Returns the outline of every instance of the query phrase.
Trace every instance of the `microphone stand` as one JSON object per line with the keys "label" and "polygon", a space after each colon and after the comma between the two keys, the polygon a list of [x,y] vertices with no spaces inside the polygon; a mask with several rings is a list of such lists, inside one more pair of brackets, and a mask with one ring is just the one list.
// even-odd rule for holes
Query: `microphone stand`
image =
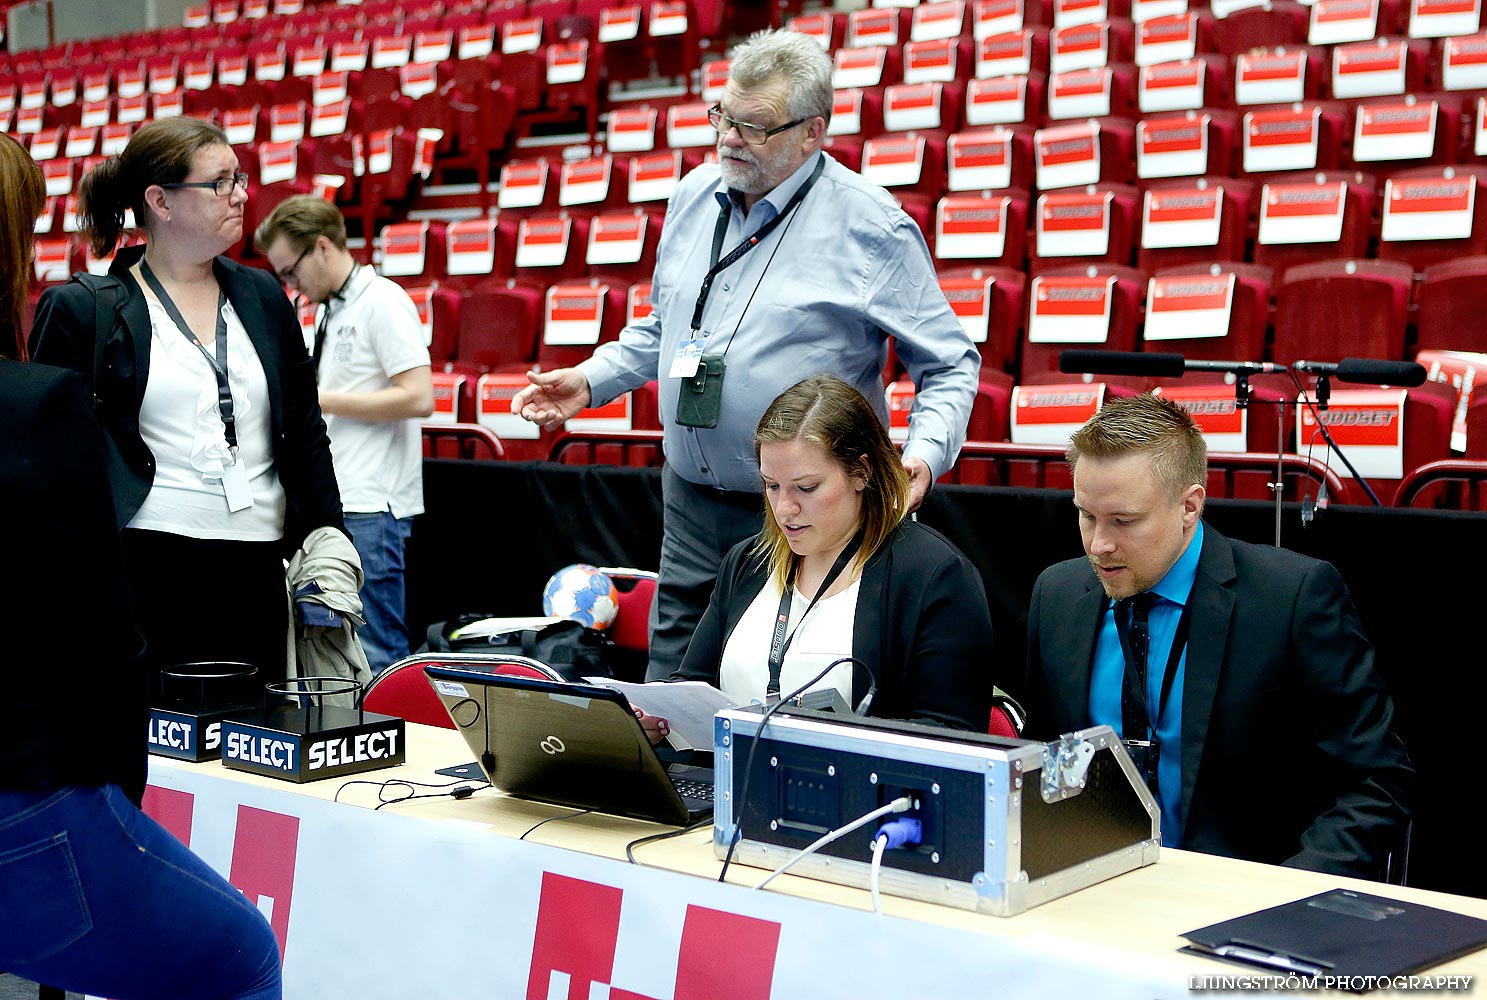
{"label": "microphone stand", "polygon": [[[1253,365],[1237,361],[1231,370],[1235,377],[1234,390],[1237,409],[1247,409],[1253,402],[1270,403],[1279,406],[1276,439],[1276,465],[1274,482],[1268,484],[1274,498],[1274,547],[1282,547],[1285,436],[1285,419],[1288,407],[1296,406],[1295,414],[1299,422],[1302,402],[1285,397],[1275,401],[1253,399],[1249,380]],[[1344,465],[1375,506],[1382,506],[1381,501],[1366,480],[1358,472],[1332,437],[1320,417],[1317,422],[1318,430],[1331,451]],[[1315,404],[1318,411],[1327,411],[1331,393],[1329,373],[1318,373],[1314,390]],[[1294,371],[1287,368],[1283,372],[1290,376],[1299,394],[1304,395],[1305,389]],[[1315,508],[1309,513],[1303,506],[1302,517],[1303,527],[1315,516]],[[1214,370],[1214,363],[1204,362],[1202,370]],[[1324,479],[1319,491],[1324,495],[1326,486]]]}
{"label": "microphone stand", "polygon": [[[1137,375],[1172,378],[1190,371],[1220,372],[1233,377],[1236,409],[1245,410],[1254,402],[1278,404],[1275,478],[1269,485],[1274,498],[1274,545],[1281,548],[1283,508],[1286,407],[1294,404],[1299,422],[1301,405],[1314,405],[1317,411],[1327,411],[1331,393],[1330,376],[1336,374],[1340,381],[1374,384],[1373,378],[1400,378],[1397,383],[1405,386],[1420,385],[1424,379],[1424,370],[1417,365],[1371,362],[1365,359],[1344,359],[1338,366],[1298,362],[1293,365],[1236,361],[1189,360],[1177,353],[1110,352],[1108,358],[1100,351],[1067,351],[1060,353],[1059,370],[1064,373]],[[1257,374],[1288,374],[1300,398],[1308,392],[1297,374],[1298,369],[1316,374],[1313,403],[1283,396],[1280,400],[1256,400],[1251,393],[1250,377]],[[1384,505],[1333,439],[1324,422],[1318,416],[1317,431],[1376,507]],[[1308,493],[1302,511],[1303,527],[1316,515]],[[1325,477],[1319,490],[1319,503],[1325,495],[1326,483]]]}
{"label": "microphone stand", "polygon": [[1273,495],[1274,521],[1274,546],[1280,548],[1282,544],[1285,434],[1285,418],[1290,400],[1284,397],[1277,401],[1254,400],[1251,393],[1250,374],[1246,369],[1235,372],[1234,390],[1236,409],[1247,410],[1253,402],[1267,403],[1272,402],[1279,406],[1276,445],[1276,464],[1274,481],[1267,484]]}

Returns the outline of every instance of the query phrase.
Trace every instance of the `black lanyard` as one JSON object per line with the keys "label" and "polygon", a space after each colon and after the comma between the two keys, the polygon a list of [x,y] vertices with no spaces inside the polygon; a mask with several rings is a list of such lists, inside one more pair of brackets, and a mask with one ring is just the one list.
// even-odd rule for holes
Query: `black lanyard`
{"label": "black lanyard", "polygon": [[700,330],[703,313],[715,277],[739,260],[762,241],[789,216],[805,197],[824,168],[825,155],[818,153],[818,162],[812,173],[775,217],[766,222],[758,231],[747,237],[723,258],[719,259],[731,212],[731,203],[726,199],[720,207],[713,238],[711,256],[714,263],[703,280],[692,318],[691,329],[694,336]]}
{"label": "black lanyard", "polygon": [[[1122,609],[1118,605],[1113,612],[1116,617],[1117,634],[1127,668],[1123,673],[1123,686],[1133,705],[1139,706],[1139,716],[1134,722],[1141,733],[1123,733],[1125,739],[1143,739],[1150,741],[1155,730],[1155,725],[1150,715],[1146,687],[1146,663],[1138,663],[1130,646],[1127,629],[1122,627],[1120,620]],[[1165,710],[1186,645],[1190,627],[1191,597],[1183,607],[1170,649],[1160,688],[1156,718],[1158,722]]]}
{"label": "black lanyard", "polygon": [[862,533],[858,532],[839,555],[797,622],[795,630],[786,635],[790,609],[793,601],[794,582],[798,561],[794,561],[785,581],[771,643],[768,662],[769,674],[767,695],[778,696],[780,692],[780,680],[784,656],[806,617],[856,554],[862,542]]}
{"label": "black lanyard", "polygon": [[228,379],[226,334],[227,326],[224,313],[225,297],[220,288],[216,313],[215,342],[215,360],[194,333],[146,261],[141,259],[141,273],[164,309],[188,341],[199,350],[212,369],[217,384],[219,413],[223,422],[225,443],[235,453],[237,446],[233,400]]}
{"label": "black lanyard", "polygon": [[318,377],[324,342],[327,334],[332,301],[344,300],[345,290],[360,268],[360,264],[354,264],[350,272],[337,290],[331,293],[330,297],[323,305],[322,315],[315,331],[312,353],[313,363]]}

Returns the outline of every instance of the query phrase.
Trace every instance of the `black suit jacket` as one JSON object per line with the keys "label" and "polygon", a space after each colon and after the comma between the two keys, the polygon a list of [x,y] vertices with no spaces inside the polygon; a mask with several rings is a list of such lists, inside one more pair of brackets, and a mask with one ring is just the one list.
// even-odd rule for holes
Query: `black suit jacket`
{"label": "black suit jacket", "polygon": [[[309,531],[325,526],[343,527],[341,507],[328,439],[319,407],[314,365],[306,352],[298,317],[272,275],[219,256],[213,263],[218,283],[238,315],[262,363],[268,384],[274,464],[286,495],[285,554],[298,548]],[[127,525],[142,504],[153,483],[155,460],[139,433],[139,414],[149,373],[151,327],[145,295],[126,272],[143,254],[142,246],[120,249],[109,272],[122,281],[116,316],[104,354],[104,373],[99,386],[92,386],[95,336],[94,293],[77,279],[42,293],[29,342],[33,360],[71,369],[84,377],[96,397],[95,412],[112,442],[109,459],[118,525]]]}
{"label": "black suit jacket", "polygon": [[83,385],[75,375],[55,368],[0,359],[0,527],[6,564],[0,580],[0,788],[37,790],[68,785],[118,783],[136,804],[144,791],[146,766],[147,680],[142,638],[135,627],[104,462],[103,435],[91,414]]}
{"label": "black suit jacket", "polygon": [[[1207,525],[1190,602],[1192,613],[1182,706],[1181,758],[1184,847],[1197,851],[1342,874],[1378,877],[1385,854],[1400,843],[1414,775],[1404,748],[1392,731],[1393,706],[1374,668],[1373,654],[1341,577],[1332,565],[1285,550],[1232,541]],[[1029,652],[1024,688],[1029,732],[1046,739],[1090,725],[1088,700],[1095,643],[1107,600],[1087,560],[1078,558],[1051,567],[1037,579],[1029,613]]]}
{"label": "black suit jacket", "polygon": [[[868,715],[934,722],[956,728],[986,732],[993,692],[990,616],[982,582],[971,563],[941,534],[917,522],[904,521],[863,568],[854,618],[851,650],[873,676],[877,691]],[[767,583],[768,566],[751,552],[755,537],[735,545],[723,562],[714,592],[674,679],[718,682],[723,647],[743,614]],[[853,705],[865,695],[868,687],[860,672],[854,671]]]}

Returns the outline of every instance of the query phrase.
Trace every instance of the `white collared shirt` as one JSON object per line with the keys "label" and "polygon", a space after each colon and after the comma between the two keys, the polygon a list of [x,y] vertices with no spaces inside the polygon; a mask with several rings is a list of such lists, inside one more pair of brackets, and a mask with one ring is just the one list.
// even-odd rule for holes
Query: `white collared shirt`
{"label": "white collared shirt", "polygon": [[[780,684],[781,693],[788,693],[811,678],[833,660],[852,655],[855,614],[861,581],[860,576],[845,590],[820,600],[802,620],[802,616],[810,602],[793,586],[786,635],[794,635],[784,656]],[[725,645],[720,665],[719,688],[738,704],[765,700],[769,674],[769,654],[781,596],[780,588],[772,576],[736,624]],[[835,687],[850,705],[853,691],[853,665],[849,662],[840,664],[808,690],[819,691]]]}
{"label": "white collared shirt", "polygon": [[[401,286],[361,266],[347,283],[343,300],[332,299],[317,310],[317,324],[328,309],[329,317],[318,371],[320,388],[330,392],[367,393],[392,386],[394,376],[431,363],[415,305]],[[359,513],[390,511],[395,518],[409,517],[423,512],[421,420],[366,421],[326,413],[325,419],[344,511]]]}

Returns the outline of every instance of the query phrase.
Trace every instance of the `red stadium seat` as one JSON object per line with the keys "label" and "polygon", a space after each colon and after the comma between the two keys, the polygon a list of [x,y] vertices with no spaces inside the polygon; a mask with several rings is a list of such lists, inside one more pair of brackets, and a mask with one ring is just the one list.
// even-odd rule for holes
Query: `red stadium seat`
{"label": "red stadium seat", "polygon": [[598,344],[615,340],[624,325],[628,283],[599,277],[557,283],[548,288],[544,295],[541,316],[542,333],[536,358],[543,370],[570,367],[588,358]]}
{"label": "red stadium seat", "polygon": [[[1164,268],[1153,275],[1147,291],[1143,348],[1148,351],[1172,351],[1188,357],[1227,361],[1260,361],[1264,359],[1271,274],[1265,267],[1237,262],[1216,262],[1205,266],[1194,264]],[[1221,374],[1192,373],[1183,377],[1190,380],[1223,379]],[[1227,297],[1227,308],[1221,303]]]}
{"label": "red stadium seat", "polygon": [[1033,143],[1035,130],[1026,125],[1008,125],[972,129],[953,134],[946,139],[947,190],[951,193],[1009,189],[1030,190],[1034,181],[1034,162]]}
{"label": "red stadium seat", "polygon": [[509,279],[503,282],[486,282],[462,295],[454,360],[449,367],[455,372],[478,374],[493,371],[522,371],[537,357],[537,336],[545,287]]}
{"label": "red stadium seat", "polygon": [[[1472,256],[1440,262],[1426,267],[1418,291],[1418,349],[1428,349],[1487,353],[1487,324],[1482,323],[1483,289],[1487,287],[1487,256]],[[1478,443],[1487,448],[1487,434]]]}
{"label": "red stadium seat", "polygon": [[1213,45],[1216,52],[1235,57],[1259,48],[1282,45],[1292,46],[1305,43],[1309,19],[1309,8],[1291,0],[1269,0],[1261,5],[1239,9],[1215,20],[1213,32]]}
{"label": "red stadium seat", "polygon": [[1487,385],[1474,390],[1470,398],[1466,423],[1466,458],[1476,460],[1487,460]]}
{"label": "red stadium seat", "polygon": [[1403,360],[1407,303],[1413,275],[1409,266],[1397,262],[1360,259],[1334,259],[1292,267],[1281,275],[1276,291],[1276,319],[1273,361],[1288,364],[1301,359],[1333,363],[1346,356],[1391,360]]}
{"label": "red stadium seat", "polygon": [[1143,181],[1175,177],[1193,177],[1205,175],[1233,175],[1237,166],[1238,120],[1234,112],[1214,108],[1147,115],[1137,124],[1135,138],[1136,177]]}
{"label": "red stadium seat", "polygon": [[1146,288],[1142,275],[1131,267],[1103,263],[1052,268],[1034,277],[1028,292],[1029,318],[1023,339],[1018,381],[1020,385],[1078,380],[1058,373],[1058,354],[1067,349],[1133,351],[1138,348],[1138,329]]}
{"label": "red stadium seat", "polygon": [[446,232],[446,271],[449,288],[468,289],[492,279],[505,279],[512,276],[517,224],[514,219],[482,217],[450,223]]}
{"label": "red stadium seat", "polygon": [[1360,174],[1319,172],[1276,178],[1262,187],[1259,209],[1260,222],[1253,261],[1280,273],[1290,266],[1318,261],[1365,257],[1369,241],[1373,196],[1373,178]]}
{"label": "red stadium seat", "polygon": [[1387,180],[1382,203],[1382,227],[1378,250],[1378,258],[1405,261],[1418,273],[1459,257],[1487,254],[1487,198],[1482,197],[1487,179],[1487,166],[1461,164],[1457,166],[1427,167],[1398,172]]}
{"label": "red stadium seat", "polygon": [[982,373],[1009,372],[1015,365],[1025,311],[1025,275],[1019,270],[1002,267],[967,267],[943,268],[938,273],[940,284],[953,310],[977,346],[982,358]]}
{"label": "red stadium seat", "polygon": [[1029,251],[1029,273],[1037,274],[1054,268],[1086,262],[1124,266],[1131,262],[1134,245],[1135,228],[1138,223],[1138,201],[1136,189],[1124,185],[1101,184],[1039,195],[1033,214],[1032,226],[1034,241]]}
{"label": "red stadium seat", "polygon": [[658,574],[649,571],[619,567],[600,567],[600,571],[610,577],[615,583],[620,595],[616,618],[606,633],[609,639],[621,648],[646,652],[649,647],[649,616],[655,593]]}
{"label": "red stadium seat", "polygon": [[979,265],[997,265],[1021,271],[1024,261],[1028,206],[1027,194],[1023,191],[1010,189],[949,195],[939,200],[936,210],[932,244],[937,266],[943,271],[969,262]]}
{"label": "red stadium seat", "polygon": [[585,260],[589,276],[619,278],[627,285],[634,282],[650,280],[655,268],[656,253],[663,221],[663,213],[638,207],[595,216],[590,224]]}
{"label": "red stadium seat", "polygon": [[1143,193],[1138,267],[1149,273],[1157,269],[1215,261],[1240,261],[1246,258],[1247,237],[1254,198],[1253,183],[1247,180],[1215,176],[1152,182]]}
{"label": "red stadium seat", "polygon": [[586,269],[585,258],[590,220],[583,216],[564,211],[559,213],[528,216],[519,220],[513,262],[513,273],[515,277],[545,284],[583,276]]}
{"label": "red stadium seat", "polygon": [[382,274],[398,283],[410,287],[422,286],[445,278],[446,260],[446,224],[425,221],[398,223],[384,227],[379,235],[383,250]]}

